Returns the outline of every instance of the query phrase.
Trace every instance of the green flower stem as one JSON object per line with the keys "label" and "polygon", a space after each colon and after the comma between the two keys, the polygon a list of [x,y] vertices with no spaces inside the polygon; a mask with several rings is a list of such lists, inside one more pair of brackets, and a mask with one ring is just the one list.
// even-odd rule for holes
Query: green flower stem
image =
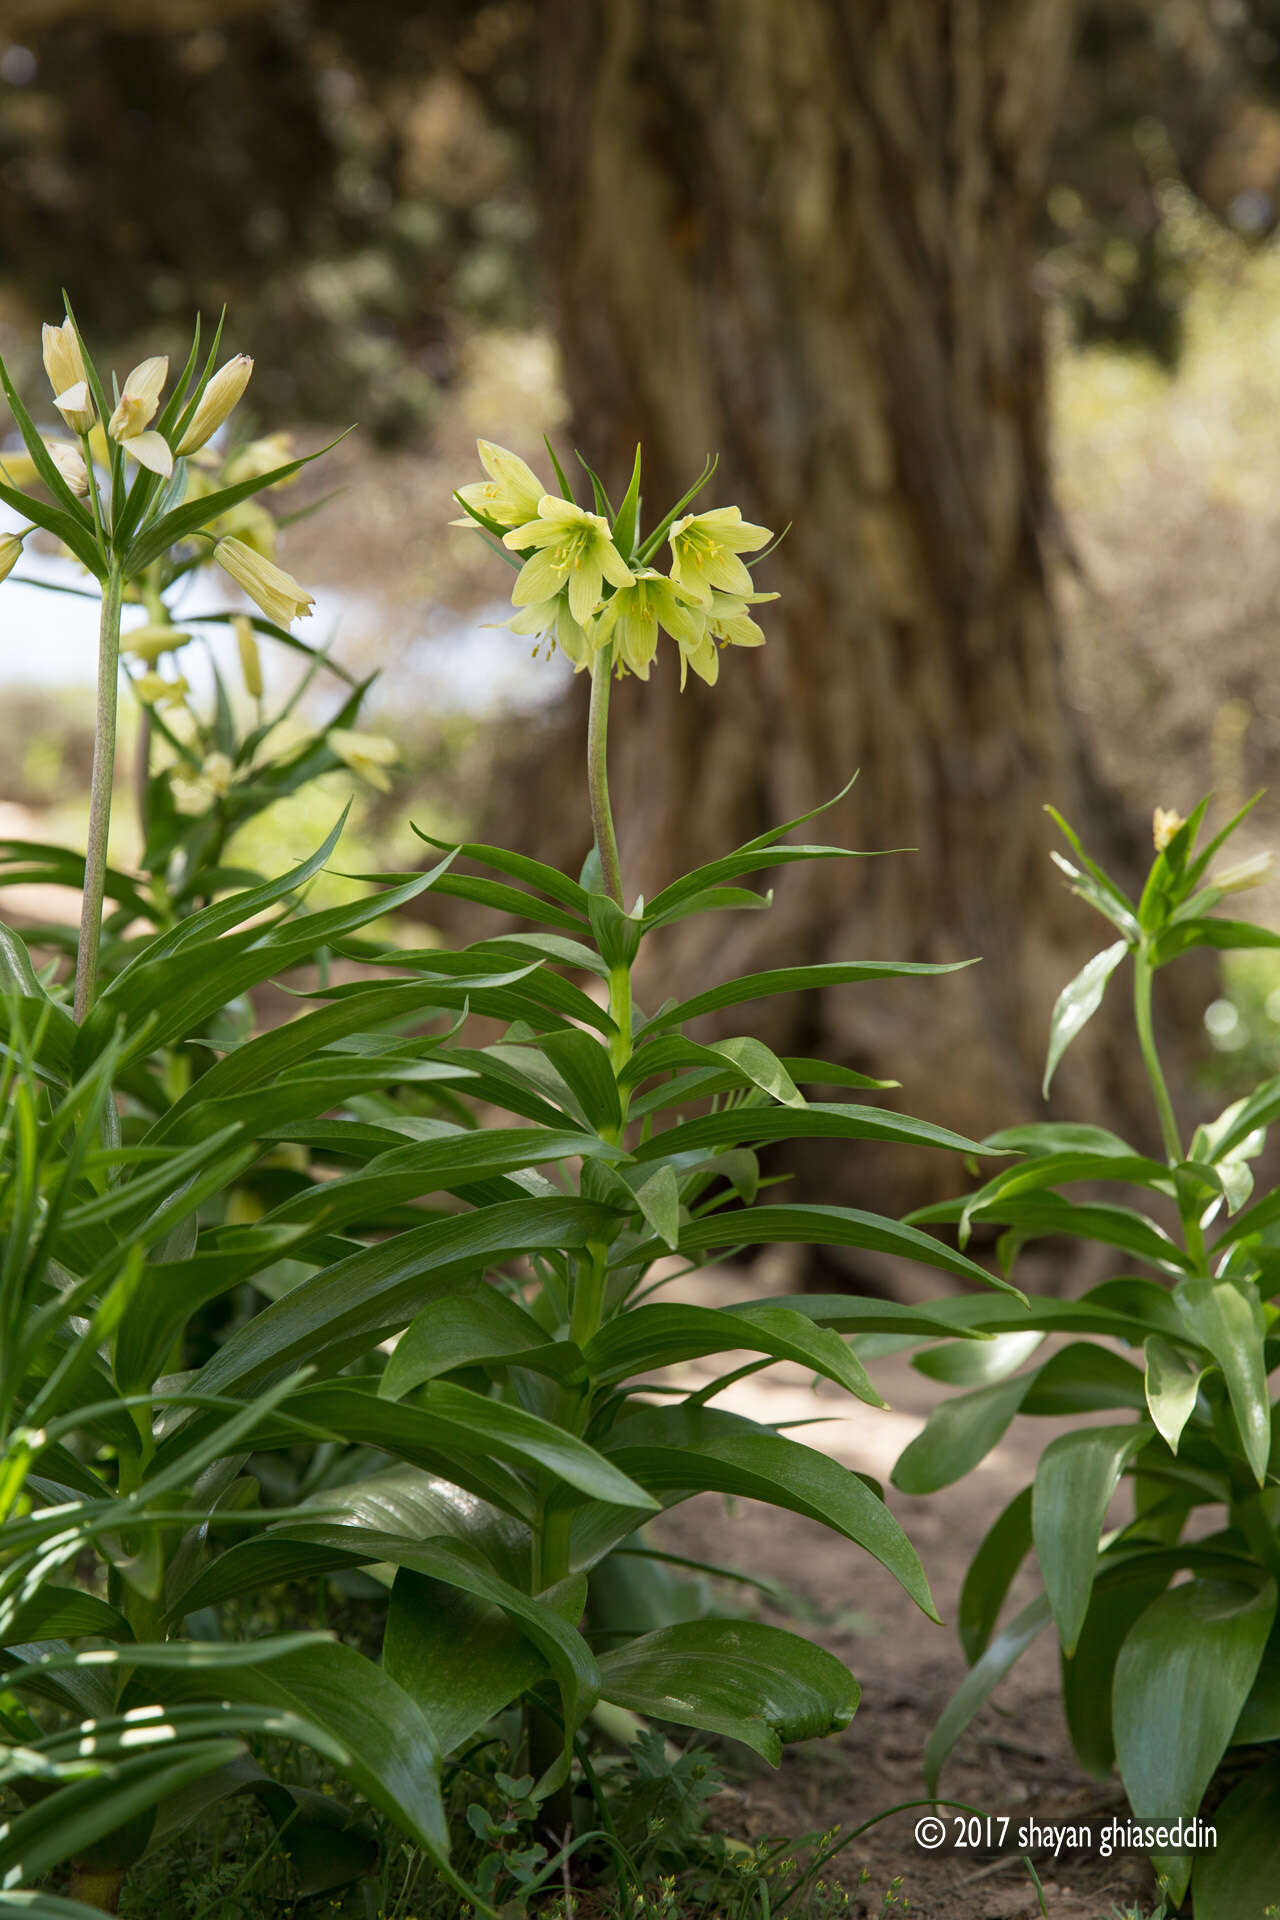
{"label": "green flower stem", "polygon": [[1178,1126],[1156,1048],[1152,1022],[1152,985],[1154,970],[1140,949],[1135,955],[1134,1004],[1135,1020],[1140,1048],[1159,1117],[1165,1151],[1171,1165],[1176,1165],[1183,1157]]}
{"label": "green flower stem", "polygon": [[83,1023],[94,1002],[104,894],[116,740],[121,607],[123,582],[119,566],[113,562],[102,590],[96,720],[91,782],[89,833],[75,987],[74,1018]]}
{"label": "green flower stem", "polygon": [[592,665],[587,749],[590,802],[594,835],[606,890],[619,906],[623,905],[620,866],[609,796],[607,770],[607,734],[613,646],[610,642],[597,655]]}

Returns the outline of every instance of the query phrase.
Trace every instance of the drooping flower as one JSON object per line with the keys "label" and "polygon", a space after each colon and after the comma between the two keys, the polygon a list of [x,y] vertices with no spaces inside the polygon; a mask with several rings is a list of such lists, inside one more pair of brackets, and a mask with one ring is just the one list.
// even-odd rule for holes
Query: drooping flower
{"label": "drooping flower", "polygon": [[294,619],[309,616],[315,599],[305,592],[291,575],[234,537],[225,536],[216,543],[213,558],[266,616],[278,626],[288,627]]}
{"label": "drooping flower", "polygon": [[604,579],[616,587],[628,586],[632,573],[613,544],[606,518],[553,495],[544,494],[538,503],[537,518],[512,528],[504,537],[504,545],[517,552],[535,549],[520,571],[511,597],[516,607],[540,604],[567,590],[570,613],[579,624],[585,626],[600,606]]}
{"label": "drooping flower", "polygon": [[598,644],[613,640],[617,666],[646,681],[657,647],[659,630],[665,630],[683,649],[697,650],[704,634],[705,616],[694,595],[655,570],[646,568],[633,575],[629,584],[618,589],[605,604],[595,622]]}
{"label": "drooping flower", "polygon": [[[241,445],[231,453],[222,472],[221,483],[228,486],[252,479],[259,479],[280,467],[289,464],[294,454],[294,440],[288,432],[280,431]],[[296,474],[285,481],[279,481],[275,485],[287,485],[297,478]]]}
{"label": "drooping flower", "polygon": [[383,792],[389,791],[392,783],[387,769],[397,763],[400,757],[396,743],[387,737],[331,727],[326,737],[332,749],[345,764],[371,785]]}
{"label": "drooping flower", "polygon": [[[534,520],[547,489],[523,459],[495,443],[481,439],[476,442],[478,453],[489,479],[464,486],[457,490],[458,497],[471,507],[507,529]],[[475,522],[465,516],[450,524],[474,527]]]}
{"label": "drooping flower", "polygon": [[148,622],[123,634],[121,638],[121,651],[136,657],[152,667],[165,652],[175,652],[190,641],[192,635],[163,622]]}
{"label": "drooping flower", "polygon": [[772,537],[771,529],[744,521],[737,505],[684,516],[673,523],[668,537],[673,557],[670,577],[688,590],[704,605],[710,605],[713,589],[745,598],[752,593],[752,577],[739,555],[765,546]]}
{"label": "drooping flower", "polygon": [[71,492],[79,496],[87,495],[90,483],[89,471],[81,450],[72,443],[46,440],[44,445],[61,477]]}
{"label": "drooping flower", "polygon": [[153,671],[149,671],[135,678],[133,685],[141,701],[147,706],[174,707],[183,705],[190,690],[188,681],[182,675],[172,681]]}
{"label": "drooping flower", "polygon": [[594,621],[586,628],[575,620],[569,608],[567,592],[553,598],[522,608],[505,624],[508,630],[517,634],[547,637],[573,664],[576,673],[588,666],[601,645]]}
{"label": "drooping flower", "polygon": [[201,396],[191,420],[176,450],[179,457],[185,457],[201,449],[229,416],[243,395],[253,371],[253,359],[243,354],[237,354],[212,377]]}
{"label": "drooping flower", "polygon": [[152,472],[167,478],[173,471],[173,455],[168,443],[158,431],[148,430],[157,410],[169,365],[167,356],[155,356],[142,361],[127,377],[118,403],[108,423],[108,432],[132,458]]}
{"label": "drooping flower", "polygon": [[1153,840],[1155,848],[1159,853],[1165,850],[1178,830],[1185,823],[1183,817],[1175,810],[1156,806],[1153,815]]}
{"label": "drooping flower", "polygon": [[170,775],[170,789],[176,810],[184,814],[199,814],[230,790],[234,776],[234,764],[224,752],[214,752],[205,758],[199,770],[193,773],[186,766]]}
{"label": "drooping flower", "polygon": [[779,598],[776,593],[754,593],[738,597],[713,590],[710,607],[703,609],[704,622],[695,644],[690,647],[681,642],[681,690],[685,686],[690,666],[709,686],[715,684],[718,677],[720,649],[728,645],[755,647],[765,644],[765,635],[758,625],[747,613],[746,606]]}
{"label": "drooping flower", "polygon": [[252,698],[261,699],[263,687],[260,655],[252,623],[248,615],[235,615],[232,624],[237,644],[242,674],[246,689]]}
{"label": "drooping flower", "polygon": [[7,578],[22,556],[25,534],[7,533],[0,536],[0,582]]}

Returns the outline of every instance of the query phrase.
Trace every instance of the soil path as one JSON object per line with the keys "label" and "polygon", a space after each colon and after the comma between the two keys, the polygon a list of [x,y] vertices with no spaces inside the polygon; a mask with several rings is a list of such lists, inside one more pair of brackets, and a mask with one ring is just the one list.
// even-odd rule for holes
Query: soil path
{"label": "soil path", "polygon": [[[1023,1419],[975,1472],[935,1496],[905,1497],[886,1485],[894,1462],[945,1392],[897,1353],[868,1366],[891,1411],[865,1407],[825,1381],[815,1391],[803,1369],[781,1365],[728,1388],[714,1404],[771,1424],[823,1417],[796,1437],[879,1480],[922,1559],[944,1626],[933,1625],[868,1554],[810,1522],[754,1503],[699,1496],[661,1522],[663,1544],[692,1558],[737,1566],[779,1581],[811,1617],[765,1610],[762,1616],[822,1642],[852,1667],[863,1689],[859,1712],[843,1735],[789,1750],[778,1773],[750,1763],[728,1825],[745,1837],[855,1826],[898,1803],[923,1797],[922,1753],[937,1716],[968,1670],[953,1629],[957,1598],[971,1555],[995,1517],[1029,1478],[1042,1447],[1078,1422]],[[945,1795],[1013,1823],[1101,1826],[1127,1811],[1116,1779],[1101,1785],[1082,1772],[1071,1753],[1058,1698],[1056,1644],[1047,1632],[1014,1669],[959,1742],[942,1775]],[[1042,1910],[1020,1853],[954,1850],[950,1838],[936,1855],[918,1846],[912,1832],[924,1808],[889,1819],[844,1850],[827,1875],[854,1893],[849,1913],[879,1920],[886,1888],[900,1875],[908,1913],[924,1920],[1038,1920]],[[1154,1904],[1152,1874],[1145,1858],[1064,1847],[1057,1855],[1032,1847],[1050,1920],[1110,1920],[1112,1905]],[[727,1303],[751,1294],[750,1276],[722,1271],[687,1282],[689,1298]],[[674,1377],[700,1383],[735,1364],[730,1356],[672,1371]],[[1006,1612],[1014,1612],[1038,1591],[1038,1578],[1024,1571],[1015,1584]]]}

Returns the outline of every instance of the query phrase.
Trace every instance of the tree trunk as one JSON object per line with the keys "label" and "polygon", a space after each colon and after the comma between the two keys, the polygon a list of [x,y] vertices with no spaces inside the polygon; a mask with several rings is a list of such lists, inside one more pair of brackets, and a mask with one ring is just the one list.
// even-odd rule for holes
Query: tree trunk
{"label": "tree trunk", "polygon": [[[1092,929],[1051,865],[1044,801],[1078,812],[1086,780],[1045,579],[1046,419],[1041,313],[1033,287],[1033,234],[1070,42],[1072,0],[722,0],[549,0],[542,12],[540,199],[577,445],[618,484],[643,440],[647,499],[656,511],[717,451],[720,470],[699,504],[739,503],[748,518],[792,529],[759,578],[783,597],[762,611],[768,647],[725,656],[718,688],[678,690],[672,648],[648,685],[617,689],[612,778],[628,892],[646,892],[687,867],[833,795],[858,768],[853,794],[821,822],[821,837],[865,849],[915,850],[780,875],[774,912],[698,923],[669,958],[685,979],[801,958],[982,959],[981,966],[942,981],[839,990],[815,1004],[762,1005],[767,1037],[902,1079],[910,1108],[975,1133],[1037,1113],[1049,1007]],[[516,767],[522,819],[563,817],[564,756],[545,735]]]}

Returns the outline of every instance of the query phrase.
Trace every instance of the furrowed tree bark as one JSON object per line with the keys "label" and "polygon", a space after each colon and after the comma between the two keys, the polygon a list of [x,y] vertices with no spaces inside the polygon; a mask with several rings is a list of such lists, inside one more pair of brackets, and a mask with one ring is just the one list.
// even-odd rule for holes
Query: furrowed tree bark
{"label": "furrowed tree bark", "polygon": [[[1047,858],[1056,837],[1042,804],[1078,813],[1089,784],[1063,675],[1041,544],[1047,497],[1045,367],[1032,238],[1071,40],[1072,0],[612,0],[607,8],[550,0],[541,13],[540,204],[577,445],[619,485],[643,440],[646,498],[655,513],[717,452],[720,468],[700,504],[739,503],[748,518],[791,530],[758,579],[783,597],[759,612],[770,641],[760,652],[726,654],[718,688],[678,690],[672,646],[648,685],[617,688],[612,775],[628,894],[651,891],[675,873],[831,796],[858,770],[853,794],[808,833],[863,849],[916,850],[779,875],[774,912],[693,923],[668,955],[685,981],[801,958],[982,959],[965,974],[759,1005],[768,1039],[901,1079],[910,1108],[974,1134],[1042,1112],[1038,1086],[1052,1001],[1094,931]],[[580,854],[576,810],[555,803],[571,778],[554,729],[517,755],[504,818],[537,822],[542,854]],[[851,1179],[936,1190],[938,1165],[874,1167],[860,1151]]]}

